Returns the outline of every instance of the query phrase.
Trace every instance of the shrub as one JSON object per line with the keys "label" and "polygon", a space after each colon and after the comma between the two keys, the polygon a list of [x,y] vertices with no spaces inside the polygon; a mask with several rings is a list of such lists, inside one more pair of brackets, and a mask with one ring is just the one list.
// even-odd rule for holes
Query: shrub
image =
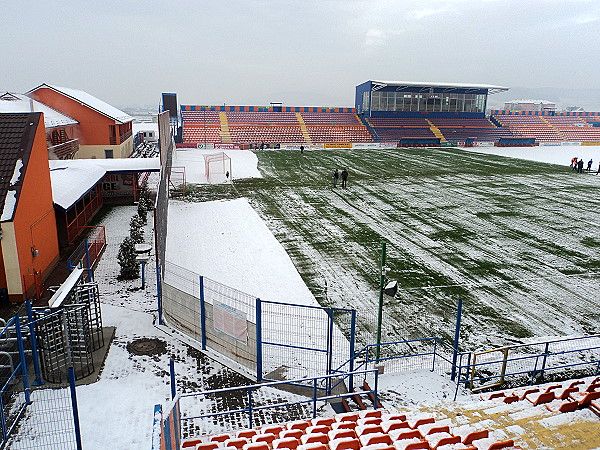
{"label": "shrub", "polygon": [[118,279],[123,280],[130,280],[139,278],[139,262],[136,260],[135,243],[130,237],[126,237],[122,242],[120,246],[117,258],[120,266],[121,267]]}
{"label": "shrub", "polygon": [[143,242],[144,238],[144,228],[143,230],[144,223],[143,219],[136,213],[130,220],[130,237],[135,244]]}

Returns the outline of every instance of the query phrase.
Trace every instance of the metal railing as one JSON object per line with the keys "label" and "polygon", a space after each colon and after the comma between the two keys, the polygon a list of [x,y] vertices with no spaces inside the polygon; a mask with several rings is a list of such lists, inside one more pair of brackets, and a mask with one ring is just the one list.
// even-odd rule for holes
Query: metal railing
{"label": "metal railing", "polygon": [[[302,379],[274,382],[222,389],[190,394],[178,394],[181,410],[181,427],[184,438],[213,433],[231,431],[235,429],[247,428],[299,419],[316,418],[320,408],[329,403],[335,403],[357,395],[369,395],[373,400],[374,408],[377,409],[378,372],[374,369]],[[373,378],[373,388],[368,390],[363,388],[332,394],[326,387],[342,378],[350,383],[353,378]],[[287,389],[299,386],[305,389],[305,395],[298,395],[296,400],[284,400],[278,395],[264,395],[270,388]],[[189,412],[201,410],[192,416]]]}
{"label": "metal railing", "polygon": [[74,139],[66,142],[55,145],[48,147],[48,151],[53,153],[59,158],[64,159],[75,154],[79,149],[79,139]]}
{"label": "metal railing", "polygon": [[584,374],[597,375],[600,371],[600,335],[589,336],[502,347],[475,353],[459,353],[458,358],[457,368],[458,376],[456,390],[462,384],[474,392],[478,392],[510,384],[515,385],[534,384],[547,376],[567,378]]}
{"label": "metal railing", "polygon": [[354,370],[363,370],[378,369],[383,373],[397,373],[409,371],[426,369],[441,374],[451,373],[453,349],[451,345],[436,337],[430,338],[381,343],[379,346],[380,350],[380,358],[376,357],[378,344],[368,345],[356,352],[351,360],[347,361],[339,367],[332,373],[343,373],[350,367]]}
{"label": "metal railing", "polygon": [[81,233],[85,229],[89,230],[88,235],[75,249],[67,259],[70,272],[75,267],[80,267],[88,270],[88,278],[93,281],[93,277],[90,272],[97,262],[106,246],[106,234],[104,226],[89,226],[85,227],[78,227],[82,229]]}

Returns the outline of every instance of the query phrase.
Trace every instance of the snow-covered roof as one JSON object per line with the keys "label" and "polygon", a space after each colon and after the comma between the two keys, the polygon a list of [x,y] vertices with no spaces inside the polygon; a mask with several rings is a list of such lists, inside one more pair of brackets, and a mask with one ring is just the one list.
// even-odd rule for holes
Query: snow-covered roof
{"label": "snow-covered roof", "polygon": [[[66,161],[58,160],[49,160],[53,198],[53,202],[65,210],[67,210],[73,205],[97,184],[106,174],[106,170],[94,163],[94,160],[70,160]],[[69,162],[75,164],[59,164],[64,162]]]}
{"label": "snow-covered roof", "polygon": [[440,82],[414,81],[392,81],[370,80],[374,84],[386,86],[399,86],[414,87],[414,86],[443,88],[452,89],[487,89],[491,95],[492,94],[508,90],[510,88],[501,86],[485,84],[474,84],[462,83]]}
{"label": "snow-covered roof", "polygon": [[136,122],[132,124],[132,130],[134,134],[136,134],[141,131],[154,131],[158,136],[158,123],[152,122]]}
{"label": "snow-covered roof", "polygon": [[40,112],[44,113],[44,120],[46,129],[51,128],[79,124],[76,120],[42,103],[32,99],[22,94],[11,93],[7,93],[0,95],[0,113],[17,113]]}
{"label": "snow-covered roof", "polygon": [[[124,172],[156,172],[160,170],[160,160],[157,156],[156,158],[138,158],[116,159],[99,159],[93,160],[94,163],[103,168],[109,173]],[[73,161],[81,161],[79,160],[70,160]],[[64,160],[59,162],[65,162]]]}
{"label": "snow-covered roof", "polygon": [[60,93],[75,100],[100,113],[120,123],[127,123],[132,121],[135,119],[122,111],[89,94],[84,91],[47,84],[43,84],[25,93],[28,94],[42,88],[48,88]]}
{"label": "snow-covered roof", "polygon": [[160,163],[159,158],[131,158],[127,159],[99,159],[93,160],[89,159],[73,160],[49,160],[54,203],[65,210],[69,209],[73,205],[89,191],[104,177],[106,173],[160,171]]}

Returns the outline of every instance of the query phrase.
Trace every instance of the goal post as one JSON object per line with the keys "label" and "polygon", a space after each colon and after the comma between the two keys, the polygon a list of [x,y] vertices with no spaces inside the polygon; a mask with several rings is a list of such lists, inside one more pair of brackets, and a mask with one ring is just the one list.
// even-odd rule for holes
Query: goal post
{"label": "goal post", "polygon": [[208,183],[223,183],[232,179],[231,158],[224,152],[218,152],[204,155],[205,169],[205,176]]}

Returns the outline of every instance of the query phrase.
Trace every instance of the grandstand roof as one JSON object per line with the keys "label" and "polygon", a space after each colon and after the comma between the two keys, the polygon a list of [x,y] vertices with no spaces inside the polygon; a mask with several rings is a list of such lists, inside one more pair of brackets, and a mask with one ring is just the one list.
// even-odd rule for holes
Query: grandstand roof
{"label": "grandstand roof", "polygon": [[407,81],[392,81],[370,80],[369,81],[374,84],[385,86],[412,87],[417,86],[450,89],[487,89],[489,94],[493,94],[506,91],[510,88],[501,86],[485,84],[452,83],[444,82]]}
{"label": "grandstand roof", "polygon": [[122,111],[85,92],[80,90],[50,85],[44,83],[30,90],[25,94],[28,94],[42,88],[48,88],[60,93],[118,122],[123,123],[127,123],[132,121],[135,119]]}
{"label": "grandstand roof", "polygon": [[4,94],[0,95],[0,113],[18,113],[41,112],[44,114],[44,122],[46,128],[51,128],[70,125],[77,125],[78,121],[46,105],[21,94],[7,92]]}
{"label": "grandstand roof", "polygon": [[507,103],[513,103],[520,104],[518,103],[533,104],[555,104],[555,102],[553,102],[546,100],[542,100],[522,99],[516,99],[514,100],[504,102]]}

